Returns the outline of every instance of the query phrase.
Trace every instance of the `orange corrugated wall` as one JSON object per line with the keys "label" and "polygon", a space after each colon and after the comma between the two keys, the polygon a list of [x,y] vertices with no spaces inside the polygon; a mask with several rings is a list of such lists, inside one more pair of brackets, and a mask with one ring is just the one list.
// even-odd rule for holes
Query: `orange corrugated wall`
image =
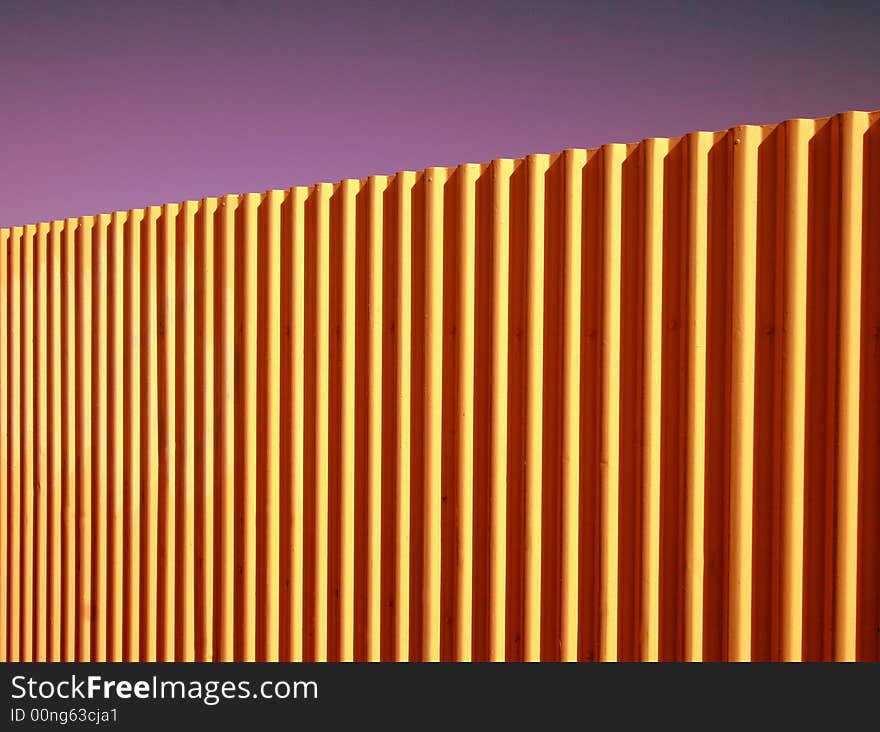
{"label": "orange corrugated wall", "polygon": [[849,114],[493,162],[197,201],[0,230],[0,483],[1,657],[6,660],[828,660],[880,660],[880,112]]}

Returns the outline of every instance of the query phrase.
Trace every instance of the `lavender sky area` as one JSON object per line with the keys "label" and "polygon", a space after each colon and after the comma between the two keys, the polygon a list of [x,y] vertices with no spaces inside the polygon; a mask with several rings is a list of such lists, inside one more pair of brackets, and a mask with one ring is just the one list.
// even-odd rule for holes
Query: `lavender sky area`
{"label": "lavender sky area", "polygon": [[880,107],[880,5],[876,0],[825,2],[637,2],[401,1],[159,0],[24,0],[0,5],[0,227],[197,198],[444,165],[680,134],[696,129],[715,130],[742,123],[764,123]]}

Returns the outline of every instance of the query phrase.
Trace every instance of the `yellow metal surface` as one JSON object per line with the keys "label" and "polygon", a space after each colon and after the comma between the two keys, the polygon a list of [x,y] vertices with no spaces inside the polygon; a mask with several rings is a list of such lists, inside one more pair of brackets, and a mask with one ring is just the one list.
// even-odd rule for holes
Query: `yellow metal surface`
{"label": "yellow metal surface", "polygon": [[186,202],[0,230],[0,660],[880,660],[880,112],[848,114],[507,160]]}

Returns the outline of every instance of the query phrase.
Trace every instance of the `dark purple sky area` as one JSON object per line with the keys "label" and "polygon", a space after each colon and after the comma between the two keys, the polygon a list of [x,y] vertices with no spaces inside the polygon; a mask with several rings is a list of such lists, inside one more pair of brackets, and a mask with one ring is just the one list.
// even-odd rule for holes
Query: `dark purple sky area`
{"label": "dark purple sky area", "polygon": [[880,108],[880,1],[828,2],[639,2],[399,1],[159,0],[0,0],[0,227],[174,201],[459,163],[680,134],[694,130]]}

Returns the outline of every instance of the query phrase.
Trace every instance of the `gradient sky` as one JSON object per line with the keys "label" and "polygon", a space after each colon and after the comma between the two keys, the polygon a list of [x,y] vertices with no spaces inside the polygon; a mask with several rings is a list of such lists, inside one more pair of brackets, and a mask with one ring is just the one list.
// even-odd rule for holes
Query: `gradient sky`
{"label": "gradient sky", "polygon": [[365,0],[177,0],[27,0],[0,3],[0,227],[183,200],[443,165],[620,142],[799,117],[825,116],[848,109],[880,109],[880,2],[876,0],[825,2],[572,2]]}

